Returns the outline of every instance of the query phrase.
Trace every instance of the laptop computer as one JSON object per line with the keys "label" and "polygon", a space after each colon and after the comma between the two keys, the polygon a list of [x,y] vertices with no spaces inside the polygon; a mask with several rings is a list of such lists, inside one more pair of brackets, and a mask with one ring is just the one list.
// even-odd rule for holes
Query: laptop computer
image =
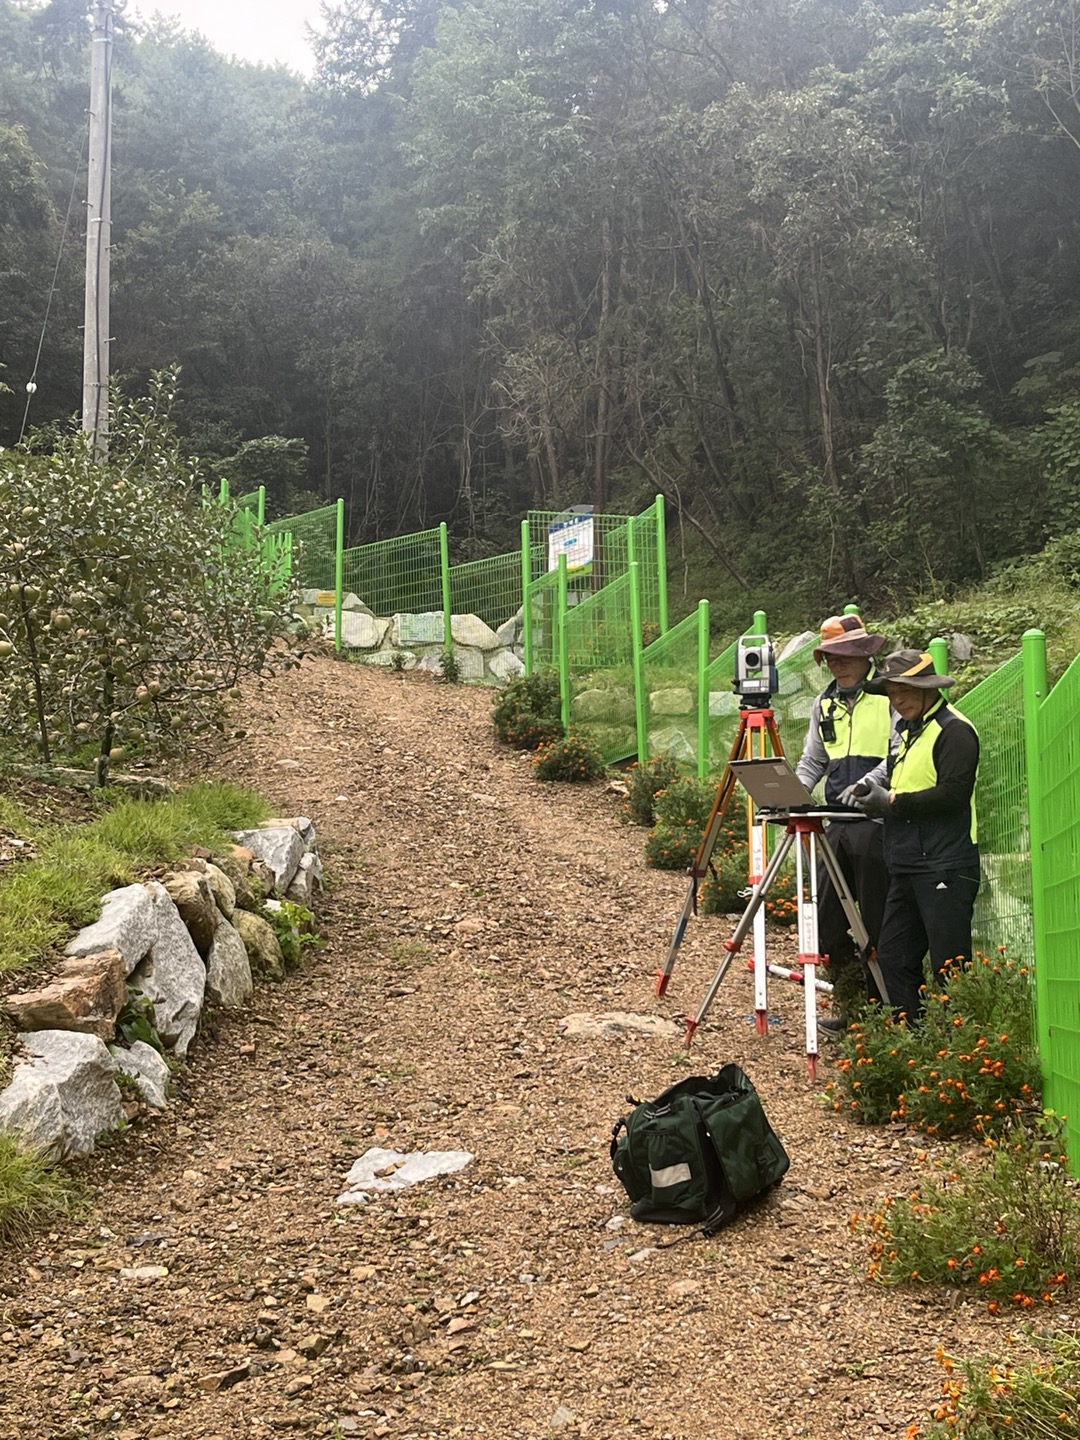
{"label": "laptop computer", "polygon": [[730,767],[759,810],[808,811],[863,818],[858,811],[816,800],[809,789],[796,774],[789,761],[782,757],[756,757],[751,759],[730,761]]}

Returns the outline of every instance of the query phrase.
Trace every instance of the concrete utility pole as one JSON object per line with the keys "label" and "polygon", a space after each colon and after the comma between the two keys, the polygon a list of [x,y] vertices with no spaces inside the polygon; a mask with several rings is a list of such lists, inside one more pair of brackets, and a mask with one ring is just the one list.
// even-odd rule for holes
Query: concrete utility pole
{"label": "concrete utility pole", "polygon": [[102,459],[107,455],[109,419],[109,367],[111,204],[111,77],[113,34],[113,0],[94,0],[91,58],[88,187],[87,209],[82,430],[91,434],[96,454]]}

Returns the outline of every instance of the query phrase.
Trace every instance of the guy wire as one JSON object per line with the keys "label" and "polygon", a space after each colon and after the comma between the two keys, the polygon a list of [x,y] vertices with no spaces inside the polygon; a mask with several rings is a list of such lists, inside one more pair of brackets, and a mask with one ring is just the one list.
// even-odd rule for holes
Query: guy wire
{"label": "guy wire", "polygon": [[[89,115],[80,150],[79,160],[75,169],[66,212],[60,238],[55,265],[31,375],[27,384],[34,384],[36,391],[36,380],[54,296],[56,292],[59,272],[73,208],[76,189],[80,179],[83,162],[87,155],[89,136]],[[27,389],[25,406],[17,443],[22,443],[26,429],[29,410],[35,391]]]}

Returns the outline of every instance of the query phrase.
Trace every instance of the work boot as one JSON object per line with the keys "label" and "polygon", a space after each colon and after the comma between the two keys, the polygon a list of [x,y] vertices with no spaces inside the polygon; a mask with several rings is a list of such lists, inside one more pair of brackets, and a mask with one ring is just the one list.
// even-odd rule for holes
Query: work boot
{"label": "work boot", "polygon": [[848,1027],[848,1021],[839,1017],[827,1016],[818,1018],[818,1028],[830,1034],[839,1034],[846,1031]]}

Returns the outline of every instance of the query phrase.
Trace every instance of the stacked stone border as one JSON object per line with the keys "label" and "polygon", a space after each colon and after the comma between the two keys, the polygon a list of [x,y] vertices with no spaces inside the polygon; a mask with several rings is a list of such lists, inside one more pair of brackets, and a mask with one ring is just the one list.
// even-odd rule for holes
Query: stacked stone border
{"label": "stacked stone border", "polygon": [[185,1057],[207,1003],[228,1010],[242,1009],[253,993],[254,978],[283,979],[286,965],[278,935],[264,914],[291,900],[310,909],[322,877],[314,829],[307,817],[272,820],[255,829],[235,833],[230,852],[215,857],[203,850],[156,880],[124,886],[103,896],[101,917],[71,938],[58,976],[42,989],[9,994],[4,1007],[21,1034],[11,1083],[0,1093],[0,1127],[55,1162],[92,1153],[99,1139],[147,1107],[161,1111],[168,1102],[171,1062],[153,1045],[137,1038],[125,1045],[116,1030],[124,1007],[141,1006],[174,1064]]}
{"label": "stacked stone border", "polygon": [[[342,646],[352,658],[376,665],[441,673],[445,641],[444,616],[442,612],[402,613],[379,618],[351,591],[342,597]],[[502,685],[524,673],[522,609],[495,630],[474,613],[451,616],[452,651],[462,681]],[[304,590],[298,612],[316,630],[332,639],[335,632],[335,596],[333,591]]]}

